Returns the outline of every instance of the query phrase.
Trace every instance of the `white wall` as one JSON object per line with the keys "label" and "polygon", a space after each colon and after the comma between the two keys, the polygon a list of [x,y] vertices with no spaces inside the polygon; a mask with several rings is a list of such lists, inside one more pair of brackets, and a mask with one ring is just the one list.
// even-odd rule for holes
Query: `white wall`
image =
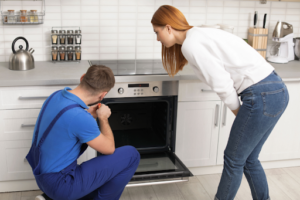
{"label": "white wall", "polygon": [[[11,44],[14,38],[18,36],[25,36],[28,40],[30,44],[35,50],[34,56],[37,61],[44,60],[50,60],[50,31],[53,26],[80,26],[83,32],[82,55],[82,59],[160,59],[161,45],[157,41],[150,22],[153,14],[160,5],[168,4],[176,7],[182,11],[191,25],[212,24],[224,23],[235,26],[234,34],[243,38],[247,38],[247,29],[253,25],[253,19],[254,11],[258,11],[259,15],[258,20],[258,26],[261,27],[264,13],[268,14],[267,26],[271,35],[277,21],[280,20],[290,23],[294,26],[294,30],[295,36],[300,37],[300,3],[284,2],[267,2],[267,4],[260,4],[259,0],[255,1],[201,0],[46,0],[46,14],[44,24],[40,25],[25,25],[21,26],[0,24],[0,62],[8,61],[11,50]],[[4,11],[11,9],[20,10],[21,8],[29,10],[34,9],[42,10],[40,2],[28,1],[5,1],[0,8]]]}

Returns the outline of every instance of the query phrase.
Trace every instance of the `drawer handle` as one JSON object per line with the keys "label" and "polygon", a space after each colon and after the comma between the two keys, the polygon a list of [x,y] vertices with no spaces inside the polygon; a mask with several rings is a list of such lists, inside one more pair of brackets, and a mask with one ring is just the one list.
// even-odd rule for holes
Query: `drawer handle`
{"label": "drawer handle", "polygon": [[35,127],[35,124],[22,124],[21,127]]}
{"label": "drawer handle", "polygon": [[227,110],[227,106],[224,105],[223,116],[223,123],[222,121],[223,126],[226,126],[226,122]]}
{"label": "drawer handle", "polygon": [[46,99],[50,96],[20,96],[19,99],[22,100],[26,100],[41,99]]}
{"label": "drawer handle", "polygon": [[213,90],[209,90],[201,89],[202,92],[215,92]]}
{"label": "drawer handle", "polygon": [[215,111],[215,126],[217,127],[219,123],[218,120],[219,122],[219,106],[217,103]]}

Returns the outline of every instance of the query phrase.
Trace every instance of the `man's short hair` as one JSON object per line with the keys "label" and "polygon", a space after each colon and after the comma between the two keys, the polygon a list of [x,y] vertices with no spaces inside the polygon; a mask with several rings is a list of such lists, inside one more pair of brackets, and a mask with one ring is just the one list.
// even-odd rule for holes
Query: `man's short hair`
{"label": "man's short hair", "polygon": [[111,69],[105,66],[101,65],[93,65],[88,69],[80,84],[80,86],[89,91],[94,95],[100,92],[106,92],[110,91],[110,89],[114,87],[115,81],[114,75]]}

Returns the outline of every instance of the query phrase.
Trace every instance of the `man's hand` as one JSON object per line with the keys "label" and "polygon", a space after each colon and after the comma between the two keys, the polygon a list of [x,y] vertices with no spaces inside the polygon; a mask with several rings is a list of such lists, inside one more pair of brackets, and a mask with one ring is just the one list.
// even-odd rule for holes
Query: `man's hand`
{"label": "man's hand", "polygon": [[113,154],[115,150],[115,143],[113,134],[110,126],[108,120],[111,114],[111,111],[109,107],[103,104],[102,103],[99,109],[97,103],[96,108],[96,114],[99,120],[100,129],[101,133],[98,137],[91,141],[87,142],[88,145],[97,151],[101,153],[106,155]]}
{"label": "man's hand", "polygon": [[103,104],[102,103],[100,108],[96,110],[97,115],[100,120],[107,120],[110,116],[111,115],[111,111],[109,107]]}
{"label": "man's hand", "polygon": [[236,117],[239,111],[240,107],[238,109],[234,110],[231,111],[235,114]]}
{"label": "man's hand", "polygon": [[97,113],[96,112],[98,108],[98,105],[97,104],[92,106],[86,111],[89,112],[96,120],[97,116]]}

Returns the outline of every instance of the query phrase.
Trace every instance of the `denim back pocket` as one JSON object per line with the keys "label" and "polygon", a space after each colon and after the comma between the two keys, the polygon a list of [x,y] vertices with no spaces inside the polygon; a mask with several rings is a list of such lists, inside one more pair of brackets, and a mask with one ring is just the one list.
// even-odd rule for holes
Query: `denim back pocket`
{"label": "denim back pocket", "polygon": [[263,101],[264,107],[264,115],[268,116],[269,117],[275,117],[282,113],[284,110],[286,102],[285,93],[285,89],[283,88],[284,89],[276,90],[277,91],[263,92],[261,93]]}

